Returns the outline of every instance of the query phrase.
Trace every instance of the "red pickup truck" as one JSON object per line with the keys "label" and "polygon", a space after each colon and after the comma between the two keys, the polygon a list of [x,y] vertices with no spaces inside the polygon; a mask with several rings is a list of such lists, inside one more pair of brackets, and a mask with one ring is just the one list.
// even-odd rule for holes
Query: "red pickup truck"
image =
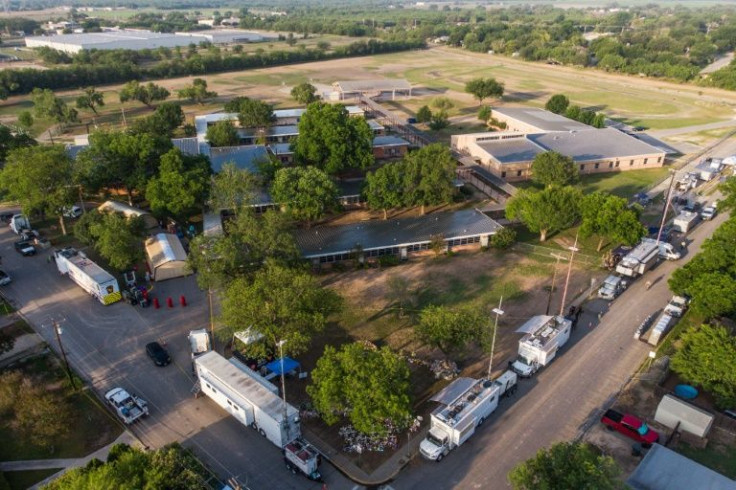
{"label": "red pickup truck", "polygon": [[645,423],[635,416],[628,414],[623,414],[614,410],[610,409],[605,412],[600,421],[607,426],[609,430],[615,430],[636,441],[642,443],[646,448],[659,441],[659,434],[655,431],[649,428]]}

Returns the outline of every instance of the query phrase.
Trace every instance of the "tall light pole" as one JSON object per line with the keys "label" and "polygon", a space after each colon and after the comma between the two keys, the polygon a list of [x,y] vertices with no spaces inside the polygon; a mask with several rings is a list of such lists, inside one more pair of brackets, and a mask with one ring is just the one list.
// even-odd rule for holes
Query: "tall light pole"
{"label": "tall light pole", "polygon": [[549,313],[551,306],[551,302],[554,290],[556,279],[557,272],[559,263],[563,258],[562,256],[556,254],[552,254],[553,257],[557,259],[554,268],[551,286],[549,291],[547,305],[545,315],[549,315]]}
{"label": "tall light pole", "polygon": [[66,371],[72,387],[72,389],[76,390],[76,384],[68,362],[67,358],[61,339],[62,330],[59,324],[56,320],[52,320],[52,325],[60,350],[65,366]]}
{"label": "tall light pole", "polygon": [[488,369],[488,379],[491,380],[492,364],[494,351],[495,347],[495,343],[499,317],[505,313],[501,309],[503,297],[501,297],[499,301],[499,306],[491,311],[495,314],[495,320],[492,338],[492,342],[490,355]]}
{"label": "tall light pole", "polygon": [[577,247],[578,241],[578,234],[576,234],[575,241],[573,246],[569,248],[571,252],[570,260],[567,273],[560,310],[559,316],[564,316],[564,311],[569,282],[571,274],[574,256],[575,252],[580,251]]}
{"label": "tall light pole", "polygon": [[286,439],[289,440],[289,422],[287,416],[288,415],[285,388],[284,358],[283,353],[283,346],[286,341],[282,339],[278,343],[280,355],[281,377],[282,392],[283,408],[283,418],[285,426],[286,434]]}
{"label": "tall light pole", "polygon": [[672,190],[674,183],[675,175],[676,175],[675,171],[671,169],[671,179],[666,196],[661,219],[656,241],[658,243],[660,242],[663,229],[671,199]]}

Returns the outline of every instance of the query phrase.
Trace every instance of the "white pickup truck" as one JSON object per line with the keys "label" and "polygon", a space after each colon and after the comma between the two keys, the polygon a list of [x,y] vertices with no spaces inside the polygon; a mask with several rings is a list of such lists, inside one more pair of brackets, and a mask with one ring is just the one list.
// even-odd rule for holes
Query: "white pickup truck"
{"label": "white pickup truck", "polygon": [[129,394],[125,389],[119,387],[111,390],[105,394],[105,398],[114,409],[123,422],[127,425],[131,424],[137,420],[149,414],[149,410],[146,402],[142,399],[134,395]]}
{"label": "white pickup truck", "polygon": [[672,298],[664,309],[664,313],[677,318],[681,317],[687,309],[689,304],[689,299],[685,297],[681,296],[673,296]]}

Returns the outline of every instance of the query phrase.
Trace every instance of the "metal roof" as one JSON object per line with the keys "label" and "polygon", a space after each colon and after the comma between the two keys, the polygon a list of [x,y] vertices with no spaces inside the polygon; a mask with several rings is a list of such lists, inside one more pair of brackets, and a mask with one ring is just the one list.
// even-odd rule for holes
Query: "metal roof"
{"label": "metal roof", "polygon": [[336,226],[322,226],[296,231],[295,237],[304,257],[311,258],[343,253],[348,253],[358,245],[364,250],[368,250],[430,242],[433,236],[443,235],[445,240],[493,234],[502,226],[478,210],[469,209],[460,211],[439,213],[413,218],[386,220],[375,220]]}
{"label": "metal roof", "polygon": [[334,87],[343,92],[358,92],[381,91],[404,90],[411,90],[411,85],[406,79],[375,79],[373,80],[364,80],[338,81],[333,83],[333,87]]}
{"label": "metal roof", "polygon": [[582,130],[594,129],[590,126],[543,109],[523,107],[493,107],[493,113],[505,116],[509,118],[515,119],[525,124],[533,126],[540,131],[559,131]]}
{"label": "metal roof", "polygon": [[402,138],[397,136],[377,136],[373,138],[372,147],[381,147],[404,146],[409,146],[410,143]]}
{"label": "metal roof", "polygon": [[118,43],[120,49],[126,49],[126,44],[132,42],[139,42],[144,41],[159,42],[163,40],[183,46],[185,46],[192,42],[196,43],[208,40],[206,37],[193,33],[184,33],[180,34],[168,33],[160,33],[144,30],[125,30],[121,29],[95,33],[69,34],[46,36],[30,36],[25,39],[32,41],[56,43],[61,44],[78,46],[82,46],[86,49],[93,49],[98,45],[104,45],[114,43]]}
{"label": "metal roof", "polygon": [[195,137],[187,137],[185,138],[177,138],[171,139],[173,146],[181,151],[184,155],[198,155],[200,152],[199,140]]}
{"label": "metal roof", "polygon": [[706,467],[659,444],[655,443],[625,483],[634,490],[690,490],[697,489],[720,490],[736,490],[736,482]]}
{"label": "metal roof", "polygon": [[[272,126],[266,129],[265,136],[297,136],[299,133],[297,125],[284,125],[282,126]],[[240,137],[250,137],[254,136],[258,133],[258,129],[250,128],[238,128],[237,132]]]}
{"label": "metal roof", "polygon": [[257,161],[262,160],[268,160],[268,153],[266,147],[262,145],[242,145],[244,146],[222,147],[218,147],[210,148],[210,158],[212,171],[218,174],[226,163],[234,163],[237,168],[249,171],[253,173],[258,173]]}
{"label": "metal roof", "polygon": [[306,112],[306,108],[294,108],[290,109],[278,109],[273,111],[273,115],[276,119],[289,118],[298,118],[302,116]]}
{"label": "metal roof", "polygon": [[527,135],[530,140],[548,150],[555,151],[571,157],[578,162],[594,161],[603,159],[620,158],[653,154],[663,154],[664,152],[631,136],[612,128],[601,128],[582,131],[562,132],[556,132]]}
{"label": "metal roof", "polygon": [[518,139],[498,140],[483,142],[476,142],[478,146],[493,156],[498,161],[503,164],[532,161],[537,154],[545,152],[545,149],[526,138]]}
{"label": "metal roof", "polygon": [[272,143],[267,145],[274,155],[290,155],[295,152],[291,149],[291,143]]}

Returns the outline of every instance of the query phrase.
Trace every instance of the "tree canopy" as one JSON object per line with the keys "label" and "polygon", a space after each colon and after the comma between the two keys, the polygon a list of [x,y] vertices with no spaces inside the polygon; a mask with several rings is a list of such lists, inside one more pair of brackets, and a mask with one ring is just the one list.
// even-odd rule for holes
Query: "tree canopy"
{"label": "tree canopy", "polygon": [[[732,408],[736,405],[736,338],[731,330],[724,326],[706,324],[699,327],[692,327],[683,334],[676,353],[672,356],[670,366],[680,377],[683,381],[702,387],[707,391],[715,396],[716,402],[721,409]],[[731,294],[735,294],[735,287],[731,286]]]}
{"label": "tree canopy", "polygon": [[151,82],[144,85],[140,84],[136,79],[125,84],[119,93],[120,102],[124,103],[131,100],[134,100],[142,103],[149,107],[153,106],[155,102],[162,101],[169,97],[170,93],[167,89]]}
{"label": "tree canopy", "polygon": [[145,225],[140,217],[128,218],[119,213],[101,213],[93,211],[84,214],[75,226],[75,235],[78,229],[86,229],[94,247],[101,256],[106,259],[110,266],[119,271],[129,270],[133,265],[143,260],[143,241],[145,234]]}
{"label": "tree canopy", "polygon": [[293,87],[290,93],[291,97],[295,99],[299,104],[307,105],[318,100],[320,98],[316,95],[317,89],[312,84],[305,82],[300,84]]}
{"label": "tree canopy", "polygon": [[297,220],[304,220],[308,223],[320,219],[329,211],[337,206],[338,189],[330,177],[323,171],[313,166],[305,167],[290,167],[279,169],[276,173],[271,189],[271,197]]}
{"label": "tree canopy", "polygon": [[383,209],[384,219],[388,218],[388,210],[400,207],[405,203],[404,196],[404,174],[402,171],[405,165],[397,164],[387,164],[373,172],[368,172],[365,179],[363,191],[368,207],[372,209]]}
{"label": "tree canopy", "polygon": [[31,94],[32,103],[33,101],[35,117],[51,119],[62,126],[79,120],[77,111],[66,104],[63,100],[59,98],[49,89],[43,89],[35,88]]}
{"label": "tree canopy", "polygon": [[350,117],[345,107],[339,104],[327,104],[319,102],[314,102],[308,106],[307,110],[299,121],[299,135],[292,144],[296,162],[301,165],[312,165],[332,175],[350,168],[364,169],[373,164],[374,160],[372,146],[373,132],[364,118]]}
{"label": "tree canopy", "polygon": [[331,425],[339,421],[342,414],[346,414],[353,426],[361,433],[375,435],[383,435],[387,433],[386,420],[401,428],[406,427],[411,419],[410,374],[407,362],[395,354],[386,346],[378,349],[359,342],[344,345],[338,350],[328,344],[312,373],[312,382],[307,388],[307,392],[311,397],[315,407],[325,422]]}
{"label": "tree canopy", "polygon": [[511,470],[508,476],[514,490],[545,490],[568,489],[595,490],[611,490],[623,488],[623,483],[617,478],[621,471],[612,457],[603,455],[596,449],[585,443],[563,442],[555,444],[548,448],[540,449],[535,456],[519,464]]}
{"label": "tree canopy", "polygon": [[425,342],[432,345],[442,351],[447,356],[462,350],[469,343],[475,341],[485,345],[489,341],[487,319],[480,312],[470,309],[454,310],[444,306],[430,305],[422,310],[419,317],[419,322],[416,327],[416,334]]}
{"label": "tree canopy", "polygon": [[454,184],[456,163],[449,149],[444,145],[435,142],[416,151],[407,154],[404,158],[404,165],[400,169],[404,174],[404,197],[406,205],[415,206],[421,206],[423,215],[425,206],[433,206],[451,202],[454,194]]}
{"label": "tree canopy", "polygon": [[554,233],[571,227],[577,220],[580,214],[579,208],[582,197],[582,192],[576,188],[569,186],[565,187],[551,187],[540,190],[522,189],[508,201],[506,209],[506,217],[511,220],[519,219],[530,231],[540,233],[540,241],[545,241],[549,233]]}
{"label": "tree canopy", "polygon": [[183,125],[185,121],[185,117],[182,109],[179,104],[172,102],[163,102],[157,106],[153,114],[146,117],[135,119],[132,124],[130,132],[133,134],[140,134],[147,133],[153,135],[163,135],[167,137],[171,137],[176,129]]}
{"label": "tree canopy", "polygon": [[465,91],[471,94],[478,99],[480,104],[482,104],[483,100],[487,98],[501,98],[504,92],[504,84],[497,81],[493,78],[484,78],[480,77],[472,80],[466,83],[465,87]]}
{"label": "tree canopy", "polygon": [[33,146],[37,145],[36,140],[31,137],[26,131],[12,129],[8,126],[0,125],[0,162],[4,162],[9,152],[18,148]]}
{"label": "tree canopy", "polygon": [[547,151],[536,155],[533,160],[531,168],[533,181],[546,187],[553,186],[564,186],[574,184],[579,181],[579,176],[578,169],[572,158],[553,151]]}
{"label": "tree canopy", "polygon": [[564,114],[569,106],[570,102],[568,97],[562,94],[555,94],[549,99],[545,105],[545,109],[556,114]]}
{"label": "tree canopy", "polygon": [[340,308],[340,297],[331,290],[322,288],[313,276],[301,270],[290,268],[268,260],[263,268],[254,273],[252,280],[242,277],[237,278],[231,282],[227,288],[222,306],[222,319],[226,326],[221,331],[221,336],[230,338],[234,332],[250,329],[255,333],[262,334],[265,342],[249,345],[251,355],[264,355],[281,341],[285,341],[283,348],[285,355],[298,355],[304,352],[309,346],[313,336],[324,329],[329,315]]}
{"label": "tree canopy", "polygon": [[427,123],[431,121],[433,115],[431,109],[426,105],[419,108],[416,114],[416,118],[417,122],[422,123]]}
{"label": "tree canopy", "polygon": [[222,147],[235,146],[239,144],[240,140],[239,136],[235,127],[231,121],[225,120],[223,121],[219,121],[207,128],[206,135],[206,140],[214,147]]}
{"label": "tree canopy", "polygon": [[199,78],[195,78],[192,82],[192,84],[184,88],[177,91],[177,94],[180,99],[187,99],[202,105],[206,100],[214,98],[218,95],[216,92],[207,90],[208,86],[206,80]]}
{"label": "tree canopy", "polygon": [[274,119],[273,110],[273,106],[265,102],[247,97],[237,97],[226,104],[225,108],[230,112],[234,112],[238,113],[238,117],[240,124],[243,128],[265,128],[271,125]]}
{"label": "tree canopy", "polygon": [[146,189],[146,197],[154,214],[161,216],[171,216],[181,220],[190,214],[201,209],[208,196],[211,170],[208,158],[200,155],[194,156],[183,155],[180,150],[174,148],[161,157],[158,175],[149,180]]}
{"label": "tree canopy", "polygon": [[238,168],[234,163],[228,162],[223,165],[219,173],[213,177],[212,188],[210,194],[210,207],[216,211],[227,210],[239,214],[243,209],[247,209],[254,199],[259,186],[258,178],[252,173],[246,170]]}
{"label": "tree canopy", "polygon": [[93,87],[87,87],[83,89],[83,94],[77,97],[76,102],[77,109],[88,109],[93,111],[96,116],[98,114],[97,107],[101,107],[105,105],[103,94],[99,92]]}
{"label": "tree canopy", "polygon": [[602,192],[595,192],[584,197],[581,203],[581,209],[582,223],[580,229],[581,236],[586,237],[596,235],[600,238],[596,251],[600,251],[606,238],[622,244],[632,246],[638,243],[646,234],[647,230],[640,221],[640,212],[637,206],[629,207],[626,199]]}

